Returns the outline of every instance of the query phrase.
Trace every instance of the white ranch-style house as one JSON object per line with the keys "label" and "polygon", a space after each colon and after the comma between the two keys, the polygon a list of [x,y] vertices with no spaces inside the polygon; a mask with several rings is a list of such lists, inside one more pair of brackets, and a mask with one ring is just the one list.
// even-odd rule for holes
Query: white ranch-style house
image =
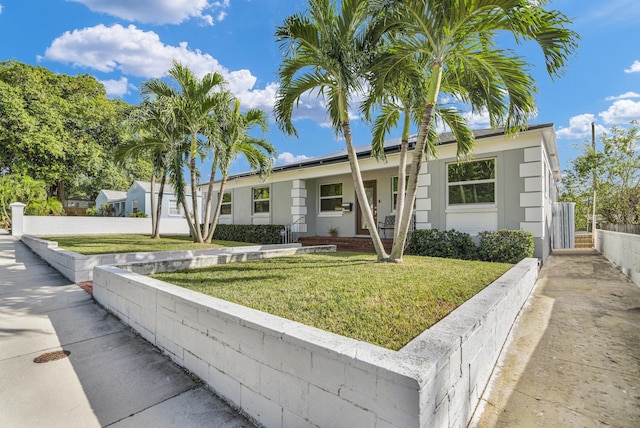
{"label": "white ranch-style house", "polygon": [[[419,176],[414,215],[416,229],[454,229],[476,236],[479,232],[506,229],[531,231],[535,238],[535,257],[545,259],[552,249],[552,207],[558,196],[557,184],[561,177],[553,123],[530,126],[515,136],[505,136],[503,129],[475,130],[476,146],[472,157],[457,162],[455,140],[451,134],[441,134],[438,144],[438,158],[424,163]],[[330,236],[330,229],[336,229],[342,237],[364,237],[370,234],[364,225],[356,197],[346,151],[276,167],[265,181],[253,172],[230,176],[223,197],[220,224],[284,224],[302,236]],[[371,156],[370,147],[359,148],[358,155],[367,194],[379,225],[389,216],[395,213],[400,143],[399,139],[385,143],[386,162],[380,162]],[[381,230],[383,238],[387,231]]]}
{"label": "white ranch-style house", "polygon": [[[122,217],[140,212],[144,213],[151,218],[151,187],[150,182],[140,181],[134,181],[127,192],[108,190],[101,190],[96,200],[96,208],[98,209],[103,205],[113,205],[115,216]],[[178,201],[178,199],[172,186],[167,183],[164,188],[162,207],[162,218],[184,217],[184,213],[182,205]],[[192,206],[190,189],[185,189],[187,196],[187,204],[190,210]],[[197,197],[199,207],[202,207],[202,198],[200,192]],[[156,182],[155,189],[156,197],[158,197],[160,184]]]}

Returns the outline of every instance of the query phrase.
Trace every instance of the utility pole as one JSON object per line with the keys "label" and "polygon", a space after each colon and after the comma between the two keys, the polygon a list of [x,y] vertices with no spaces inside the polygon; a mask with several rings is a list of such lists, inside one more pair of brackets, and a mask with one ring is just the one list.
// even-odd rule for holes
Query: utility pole
{"label": "utility pole", "polygon": [[597,166],[596,149],[595,128],[595,124],[593,121],[591,124],[592,138],[593,160],[593,201],[592,224],[592,232],[595,236],[596,220],[596,196],[597,186],[596,182],[597,176],[597,170],[596,172]]}

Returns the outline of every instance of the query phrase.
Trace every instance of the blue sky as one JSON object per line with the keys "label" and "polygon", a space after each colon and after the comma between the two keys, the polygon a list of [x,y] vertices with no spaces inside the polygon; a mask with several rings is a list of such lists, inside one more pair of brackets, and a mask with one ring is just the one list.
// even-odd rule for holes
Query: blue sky
{"label": "blue sky", "polygon": [[[270,113],[277,87],[276,73],[280,63],[280,50],[274,39],[274,29],[288,16],[305,8],[306,0],[23,0],[0,0],[0,60],[15,60],[45,67],[57,73],[93,75],[104,84],[110,97],[119,97],[130,103],[138,103],[140,83],[151,78],[163,76],[175,57],[197,73],[217,71],[229,81],[229,87],[241,101],[243,107],[261,108]],[[575,145],[590,139],[590,123],[595,120],[599,134],[613,125],[625,125],[640,117],[640,0],[554,0],[549,5],[574,19],[574,28],[582,38],[577,54],[569,62],[566,75],[552,82],[544,72],[544,61],[539,51],[527,45],[520,50],[534,66],[532,73],[538,82],[539,93],[536,97],[539,113],[532,123],[554,122],[556,128],[561,164],[566,167],[570,158],[576,156]],[[344,145],[327,125],[327,120],[321,99],[310,99],[302,103],[295,115],[300,138],[296,139],[281,134],[275,125],[266,137],[278,148],[279,163],[340,151]],[[368,144],[370,127],[356,119],[353,124],[355,144]],[[488,123],[484,115],[469,115],[473,128],[487,127]],[[232,173],[245,171],[246,166],[239,160]]]}

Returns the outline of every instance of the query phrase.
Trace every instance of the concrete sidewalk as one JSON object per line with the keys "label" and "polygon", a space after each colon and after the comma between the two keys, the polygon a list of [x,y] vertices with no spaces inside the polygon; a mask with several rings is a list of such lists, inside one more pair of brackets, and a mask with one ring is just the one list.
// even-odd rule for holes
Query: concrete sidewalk
{"label": "concrete sidewalk", "polygon": [[[17,240],[0,229],[0,427],[90,427],[94,426],[135,427],[254,427],[251,423],[123,325],[94,302],[90,296],[78,286],[69,282]],[[60,360],[37,364],[32,361],[39,355],[64,349],[71,355]]]}
{"label": "concrete sidewalk", "polygon": [[631,282],[594,249],[582,250],[556,250],[542,268],[535,291],[513,330],[471,426],[484,427],[640,427],[640,288]]}

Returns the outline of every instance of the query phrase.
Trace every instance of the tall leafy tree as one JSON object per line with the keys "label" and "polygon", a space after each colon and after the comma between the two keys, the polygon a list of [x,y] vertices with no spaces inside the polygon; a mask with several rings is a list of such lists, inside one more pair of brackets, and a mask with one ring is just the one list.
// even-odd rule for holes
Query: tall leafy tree
{"label": "tall leafy tree", "polygon": [[580,154],[570,162],[571,168],[563,172],[561,200],[576,203],[576,227],[580,230],[586,230],[592,215],[594,184],[597,192],[596,211],[601,221],[615,225],[640,224],[640,153],[637,149],[640,145],[640,130],[638,121],[632,121],[628,128],[614,126],[600,137],[601,150],[594,149],[591,143],[585,143],[578,149]]}
{"label": "tall leafy tree", "polygon": [[[143,93],[155,96],[170,103],[173,115],[184,135],[184,143],[178,151],[184,158],[174,155],[170,163],[171,178],[178,196],[184,208],[185,214],[195,242],[204,243],[200,219],[199,206],[197,196],[197,185],[199,174],[197,160],[203,151],[205,143],[203,139],[212,115],[219,106],[220,97],[216,96],[216,92],[221,90],[224,83],[223,77],[217,73],[208,73],[200,79],[187,67],[174,60],[173,66],[168,72],[169,76],[176,82],[177,88],[158,78],[145,83],[143,87]],[[182,174],[182,160],[186,161],[189,172],[193,213],[189,212],[184,189],[186,183]]]}
{"label": "tall leafy tree", "polygon": [[[439,98],[443,93],[463,103],[469,104],[474,112],[487,111],[492,126],[504,126],[508,132],[514,133],[526,125],[528,117],[535,112],[534,95],[537,89],[529,71],[530,64],[513,50],[500,47],[497,37],[511,34],[516,43],[533,42],[540,47],[545,59],[547,71],[554,78],[561,74],[568,58],[577,46],[578,35],[568,27],[572,22],[559,11],[545,9],[546,0],[531,2],[527,0],[405,0],[401,2],[377,1],[377,5],[393,10],[395,18],[394,49],[378,59],[378,75],[394,73],[395,65],[417,57],[427,59],[424,70],[414,85],[426,84],[427,91],[410,168],[404,208],[390,257],[394,260],[401,260],[416,194],[418,175],[428,148],[435,149],[428,137],[433,132],[434,114]],[[458,143],[458,154],[462,157],[473,145],[473,136],[464,120],[459,120],[453,130]]]}
{"label": "tall leafy tree", "polygon": [[368,202],[352,137],[349,110],[357,97],[364,93],[368,58],[382,34],[369,13],[368,2],[363,0],[344,0],[338,5],[334,0],[309,0],[307,11],[289,16],[275,33],[284,54],[283,62],[279,70],[280,86],[274,110],[277,123],[284,132],[297,135],[292,119],[293,109],[302,98],[314,92],[325,99],[333,128],[338,135],[344,137],[357,198],[379,260],[385,260],[387,256],[378,233],[372,210]]}
{"label": "tall leafy tree", "polygon": [[[224,114],[219,115],[214,124],[219,130],[215,133],[220,139],[215,148],[214,162],[218,163],[221,176],[217,202],[212,221],[205,240],[210,243],[219,219],[225,188],[229,174],[231,162],[241,154],[247,159],[251,169],[258,172],[263,176],[271,172],[272,160],[276,153],[275,147],[265,139],[255,137],[249,134],[253,129],[259,128],[262,133],[268,132],[268,118],[264,111],[257,109],[252,109],[242,114],[240,107],[240,103],[237,99],[232,103],[233,107]],[[208,194],[212,194],[212,187],[211,182]]]}

